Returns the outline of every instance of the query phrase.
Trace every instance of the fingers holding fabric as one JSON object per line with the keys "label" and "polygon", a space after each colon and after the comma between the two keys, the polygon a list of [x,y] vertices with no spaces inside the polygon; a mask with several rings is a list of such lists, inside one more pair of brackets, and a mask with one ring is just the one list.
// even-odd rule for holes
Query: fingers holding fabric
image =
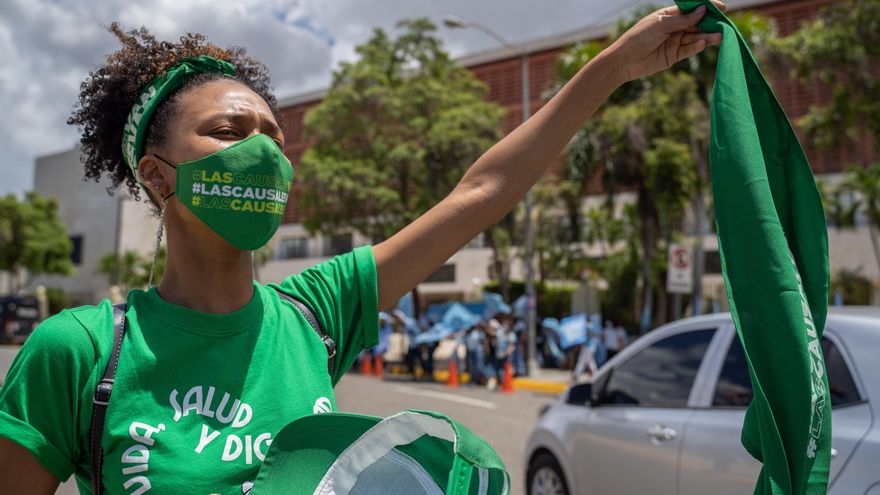
{"label": "fingers holding fabric", "polygon": [[667,59],[671,62],[669,66],[684,59],[695,55],[703,51],[706,47],[720,44],[722,38],[720,33],[704,33],[700,34],[683,34],[679,40],[667,47]]}
{"label": "fingers holding fabric", "polygon": [[[661,9],[655,13],[657,14],[657,22],[663,27],[662,30],[667,33],[671,33],[682,30],[689,30],[694,28],[702,19],[706,12],[706,5],[701,5],[688,14],[683,14],[677,6],[672,6]],[[727,10],[726,4],[718,0],[712,0],[712,2],[717,8],[723,12]]]}
{"label": "fingers holding fabric", "polygon": [[711,46],[720,44],[722,39],[721,33],[704,33],[701,32],[697,33],[685,33],[681,38],[681,45],[687,45],[697,43],[701,41],[705,42],[706,46]]}

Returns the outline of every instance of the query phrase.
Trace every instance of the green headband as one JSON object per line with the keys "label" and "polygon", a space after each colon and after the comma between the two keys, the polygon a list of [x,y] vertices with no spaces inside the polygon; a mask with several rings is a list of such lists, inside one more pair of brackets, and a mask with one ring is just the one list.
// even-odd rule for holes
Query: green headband
{"label": "green headband", "polygon": [[155,110],[164,99],[175,90],[181,87],[187,79],[199,73],[217,73],[230,76],[235,74],[236,70],[233,64],[205,55],[185,59],[177,63],[151,81],[141,93],[129,114],[123,130],[122,149],[124,160],[135,174],[142,154],[143,142],[147,127]]}

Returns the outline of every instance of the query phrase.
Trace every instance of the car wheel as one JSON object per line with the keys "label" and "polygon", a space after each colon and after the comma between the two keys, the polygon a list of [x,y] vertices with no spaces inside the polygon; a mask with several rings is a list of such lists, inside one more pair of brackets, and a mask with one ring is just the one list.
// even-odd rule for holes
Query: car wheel
{"label": "car wheel", "polygon": [[542,453],[537,456],[529,466],[527,480],[528,495],[568,495],[568,491],[564,476],[560,467],[556,459],[548,453]]}

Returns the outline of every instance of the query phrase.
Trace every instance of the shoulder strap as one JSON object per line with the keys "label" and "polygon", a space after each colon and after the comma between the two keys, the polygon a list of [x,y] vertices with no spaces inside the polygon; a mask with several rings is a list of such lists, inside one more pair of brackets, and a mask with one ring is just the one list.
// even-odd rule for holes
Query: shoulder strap
{"label": "shoulder strap", "polygon": [[106,411],[108,406],[119,361],[121,347],[125,332],[125,315],[127,307],[125,303],[113,305],[114,335],[111,355],[102,377],[95,389],[90,434],[92,481],[92,489],[93,495],[99,495],[103,494],[102,477],[103,453],[102,446],[102,441]]}
{"label": "shoulder strap", "polygon": [[327,335],[320,323],[308,306],[299,300],[275,288],[276,291],[281,299],[290,303],[301,312],[313,329],[326,346],[328,355],[328,372],[332,378],[334,376],[335,368],[336,345],[332,338]]}

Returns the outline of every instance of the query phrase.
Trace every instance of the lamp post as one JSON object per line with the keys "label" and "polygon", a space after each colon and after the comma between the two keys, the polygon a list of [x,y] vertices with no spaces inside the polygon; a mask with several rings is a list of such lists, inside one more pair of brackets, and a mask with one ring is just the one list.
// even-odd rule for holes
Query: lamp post
{"label": "lamp post", "polygon": [[[524,200],[525,218],[525,258],[526,272],[525,289],[527,300],[527,314],[528,344],[526,365],[528,374],[535,374],[538,370],[536,359],[536,308],[537,302],[534,281],[535,276],[533,263],[534,249],[534,235],[532,221],[532,213],[531,190],[526,193]],[[505,47],[518,54],[520,60],[522,95],[522,122],[527,121],[530,115],[530,104],[528,52],[525,46],[511,43],[492,29],[480,23],[468,20],[458,16],[446,15],[443,21],[448,28],[474,28],[488,35]]]}

